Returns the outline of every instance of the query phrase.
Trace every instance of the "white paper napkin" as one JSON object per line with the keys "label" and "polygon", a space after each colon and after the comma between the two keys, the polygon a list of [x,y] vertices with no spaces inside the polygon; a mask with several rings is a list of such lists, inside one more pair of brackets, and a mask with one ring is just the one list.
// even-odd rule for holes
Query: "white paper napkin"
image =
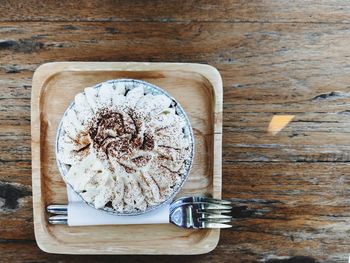
{"label": "white paper napkin", "polygon": [[166,204],[155,210],[141,215],[131,216],[118,216],[109,214],[102,211],[99,211],[91,207],[82,201],[80,197],[69,187],[67,187],[68,201],[68,225],[71,226],[103,225],[111,225],[142,224],[162,224],[169,223],[169,215],[170,203]]}

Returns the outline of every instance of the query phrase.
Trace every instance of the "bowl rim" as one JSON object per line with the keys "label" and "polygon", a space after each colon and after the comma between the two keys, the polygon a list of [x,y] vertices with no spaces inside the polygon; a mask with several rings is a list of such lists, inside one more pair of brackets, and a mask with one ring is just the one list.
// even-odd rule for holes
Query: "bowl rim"
{"label": "bowl rim", "polygon": [[[145,81],[136,79],[124,78],[117,79],[113,79],[101,82],[91,87],[95,89],[99,89],[104,83],[119,83],[121,82],[135,84],[143,84],[146,88],[145,94],[153,93],[164,95],[168,97],[174,104],[175,109],[177,114],[183,118],[186,123],[186,127],[189,133],[189,137],[191,141],[190,146],[191,151],[190,156],[187,160],[189,162],[186,166],[186,169],[183,176],[181,182],[177,186],[176,190],[163,201],[158,204],[152,206],[148,206],[145,211],[119,212],[111,208],[105,207],[97,209],[93,204],[88,202],[84,200],[80,193],[74,190],[73,186],[68,182],[67,178],[67,174],[69,170],[66,164],[62,163],[58,158],[59,150],[60,139],[64,134],[63,121],[69,110],[74,107],[75,101],[73,100],[66,109],[63,114],[59,123],[56,134],[55,143],[55,152],[56,162],[61,176],[63,180],[70,189],[85,203],[98,211],[101,211],[110,214],[120,216],[135,216],[144,214],[155,210],[171,202],[174,198],[180,191],[187,180],[191,170],[193,163],[195,151],[195,144],[193,130],[192,126],[186,113],[180,103],[173,97],[167,92],[161,88],[155,85]],[[85,93],[83,91],[79,93]]]}

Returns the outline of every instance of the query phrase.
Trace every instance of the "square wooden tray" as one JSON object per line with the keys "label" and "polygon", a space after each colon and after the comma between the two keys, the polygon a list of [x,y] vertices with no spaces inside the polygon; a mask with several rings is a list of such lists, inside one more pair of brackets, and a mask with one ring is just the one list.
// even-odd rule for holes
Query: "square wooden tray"
{"label": "square wooden tray", "polygon": [[48,216],[44,209],[50,204],[63,204],[67,202],[66,189],[65,185],[61,178],[56,164],[54,146],[56,131],[60,120],[65,110],[76,94],[80,92],[85,88],[110,79],[123,78],[141,79],[156,85],[166,90],[179,101],[188,115],[193,127],[195,138],[195,155],[194,164],[188,179],[178,196],[207,194],[217,198],[221,198],[221,164],[222,136],[222,81],[219,72],[211,66],[199,64],[179,63],[95,62],[59,62],[45,64],[39,67],[34,74],[32,87],[31,108],[32,160],[32,183],[35,237],[38,245],[42,250],[52,253],[79,254],[199,254],[206,253],[214,249],[219,241],[220,231],[216,229],[210,230],[188,230],[180,229],[171,224],[159,225],[134,225],[71,227],[60,225],[49,225],[47,221]]}

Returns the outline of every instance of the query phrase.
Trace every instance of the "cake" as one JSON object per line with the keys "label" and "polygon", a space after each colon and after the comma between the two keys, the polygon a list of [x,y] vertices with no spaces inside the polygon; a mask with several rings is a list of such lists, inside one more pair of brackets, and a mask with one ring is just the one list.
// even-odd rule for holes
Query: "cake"
{"label": "cake", "polygon": [[134,80],[118,80],[105,82],[94,87],[85,88],[83,92],[76,95],[73,105],[66,111],[62,121],[61,133],[58,144],[58,161],[68,166],[68,172],[65,177],[68,184],[88,203],[99,209],[113,210],[119,213],[128,213],[144,211],[165,201],[176,192],[186,176],[191,161],[193,141],[187,120],[183,115],[178,114],[176,103],[170,97],[163,93],[154,94],[149,92],[148,83]]}

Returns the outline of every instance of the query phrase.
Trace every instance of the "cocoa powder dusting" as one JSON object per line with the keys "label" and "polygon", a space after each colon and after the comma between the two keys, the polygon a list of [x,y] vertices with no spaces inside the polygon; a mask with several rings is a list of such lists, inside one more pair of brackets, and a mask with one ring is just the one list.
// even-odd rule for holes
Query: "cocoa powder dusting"
{"label": "cocoa powder dusting", "polygon": [[145,134],[144,137],[143,143],[141,147],[142,150],[149,151],[153,150],[154,146],[154,140],[153,136],[149,134]]}
{"label": "cocoa powder dusting", "polygon": [[85,146],[89,144],[90,144],[89,135],[87,132],[80,132],[77,136],[74,142],[75,142],[76,145],[81,145]]}
{"label": "cocoa powder dusting", "polygon": [[137,165],[138,167],[142,167],[146,165],[151,159],[151,156],[147,155],[143,156],[140,156],[132,159],[131,161]]}
{"label": "cocoa powder dusting", "polygon": [[[93,147],[101,154],[102,153],[108,160],[114,159],[117,161],[122,158],[127,159],[133,163],[138,167],[144,166],[151,160],[150,156],[143,158],[133,158],[133,154],[139,150],[150,151],[154,149],[154,138],[149,134],[139,134],[142,126],[142,122],[134,111],[130,110],[126,113],[113,111],[113,110],[104,108],[97,112],[95,118],[91,121],[88,132],[92,140]],[[129,167],[123,166],[126,172],[131,173],[136,171]]]}

